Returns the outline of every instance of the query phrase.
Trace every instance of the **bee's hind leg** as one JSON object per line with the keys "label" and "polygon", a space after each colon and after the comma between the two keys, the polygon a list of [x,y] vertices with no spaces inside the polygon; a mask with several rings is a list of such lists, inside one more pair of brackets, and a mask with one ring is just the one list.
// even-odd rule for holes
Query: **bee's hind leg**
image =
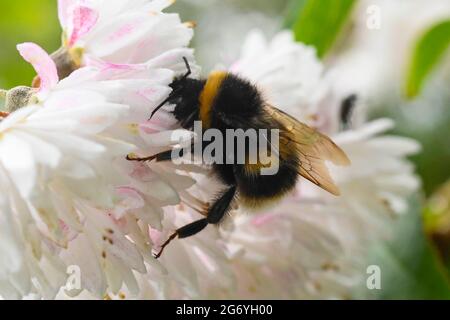
{"label": "bee's hind leg", "polygon": [[199,220],[179,229],[162,245],[159,253],[155,257],[156,259],[160,258],[164,250],[171,242],[177,238],[182,239],[187,238],[193,236],[197,234],[203,230],[210,224],[217,225],[221,223],[228,212],[231,208],[231,204],[235,198],[237,189],[236,186],[232,186],[221,195],[213,204],[208,211],[206,218]]}

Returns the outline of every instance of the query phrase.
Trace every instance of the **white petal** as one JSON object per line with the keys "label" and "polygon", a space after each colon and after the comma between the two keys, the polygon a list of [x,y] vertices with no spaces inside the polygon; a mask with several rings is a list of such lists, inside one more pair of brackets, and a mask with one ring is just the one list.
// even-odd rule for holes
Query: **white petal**
{"label": "white petal", "polygon": [[36,175],[35,165],[36,166],[34,155],[30,146],[12,133],[9,133],[0,139],[0,161],[8,172],[11,178],[20,192],[24,197],[28,197],[30,195],[35,183]]}

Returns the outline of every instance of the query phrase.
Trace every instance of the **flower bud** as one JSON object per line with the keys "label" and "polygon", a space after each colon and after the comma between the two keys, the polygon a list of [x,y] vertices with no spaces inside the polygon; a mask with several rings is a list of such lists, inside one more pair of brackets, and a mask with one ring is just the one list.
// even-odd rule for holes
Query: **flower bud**
{"label": "flower bud", "polygon": [[51,56],[56,65],[58,72],[59,79],[61,80],[67,77],[74,71],[80,68],[82,64],[82,60],[83,50],[80,48],[70,48],[62,47],[55,52]]}
{"label": "flower bud", "polygon": [[36,97],[34,95],[36,92],[36,90],[32,88],[24,86],[18,86],[8,91],[5,96],[5,110],[8,112],[13,112],[30,104],[38,102]]}

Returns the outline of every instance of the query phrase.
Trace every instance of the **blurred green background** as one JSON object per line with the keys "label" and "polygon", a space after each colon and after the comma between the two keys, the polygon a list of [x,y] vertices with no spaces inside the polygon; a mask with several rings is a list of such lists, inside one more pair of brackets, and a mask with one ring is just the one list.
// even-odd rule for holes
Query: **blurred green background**
{"label": "blurred green background", "polygon": [[61,33],[56,12],[56,0],[31,0],[26,1],[2,1],[2,9],[0,12],[0,88],[10,88],[18,85],[29,84],[34,75],[34,71],[30,65],[21,59],[16,49],[18,43],[31,41],[38,43],[47,51],[52,52],[58,48],[60,44],[60,37]]}
{"label": "blurred green background", "polygon": [[[393,242],[375,249],[371,258],[380,261],[390,270],[389,277],[395,280],[377,296],[362,289],[355,292],[355,297],[368,298],[431,298],[450,299],[449,278],[450,258],[450,68],[448,46],[450,42],[450,9],[448,0],[416,0],[364,1],[342,0],[338,1],[312,0],[179,0],[169,11],[180,12],[183,20],[198,22],[194,44],[199,63],[206,73],[216,65],[217,61],[227,62],[237,55],[241,44],[248,31],[254,28],[262,29],[269,36],[284,27],[293,29],[298,40],[315,46],[325,63],[334,63],[341,56],[361,51],[367,56],[372,55],[373,63],[381,62],[389,69],[396,69],[400,60],[409,69],[396,75],[387,73],[381,80],[380,89],[371,95],[370,105],[371,117],[387,116],[396,120],[397,126],[394,133],[414,138],[422,144],[424,152],[412,158],[423,181],[423,192],[412,200],[412,215],[407,215],[397,223],[398,237]],[[3,1],[0,13],[0,87],[5,89],[30,83],[34,75],[33,69],[20,58],[16,50],[16,43],[28,41],[36,42],[50,53],[59,47],[61,33],[57,18],[55,0],[25,0],[19,1]],[[381,30],[361,30],[361,17],[365,18],[369,7],[378,4],[383,8]],[[409,37],[411,42],[404,48],[397,48],[396,40]],[[405,95],[405,86],[411,96],[412,88],[417,91],[413,97]],[[444,22],[439,29],[432,29],[439,22]],[[408,35],[411,29],[417,30],[414,34]],[[355,59],[355,73],[359,69]]]}

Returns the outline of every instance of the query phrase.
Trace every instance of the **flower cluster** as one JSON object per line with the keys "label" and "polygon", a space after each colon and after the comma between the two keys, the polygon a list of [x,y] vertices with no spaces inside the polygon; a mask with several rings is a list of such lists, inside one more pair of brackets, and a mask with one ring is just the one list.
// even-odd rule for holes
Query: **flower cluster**
{"label": "flower cluster", "polygon": [[151,121],[147,120],[153,108],[164,100],[171,91],[169,85],[178,74],[185,71],[183,57],[188,58],[196,71],[191,50],[187,46],[193,33],[189,25],[183,24],[177,15],[162,13],[171,1],[70,1],[60,0],[59,15],[63,31],[62,48],[50,56],[36,44],[26,43],[18,46],[21,56],[35,67],[37,75],[32,87],[21,86],[6,92],[6,107],[10,114],[2,119],[0,126],[1,217],[2,239],[0,271],[0,295],[5,298],[17,298],[29,295],[46,298],[54,298],[66,283],[68,266],[77,266],[82,270],[81,286],[64,292],[72,297],[85,290],[102,299],[107,292],[117,292],[125,283],[129,290],[138,294],[135,273],[147,274],[147,269],[164,270],[152,257],[152,243],[149,233],[150,226],[161,229],[162,207],[180,203],[180,192],[194,184],[192,179],[178,174],[165,165],[146,166],[126,161],[126,155],[171,147],[171,131],[176,128],[176,123],[166,111]]}
{"label": "flower cluster", "polygon": [[[342,197],[335,198],[302,180],[294,192],[277,206],[255,214],[249,214],[239,207],[234,208],[233,217],[221,229],[209,228],[194,238],[174,242],[159,261],[153,258],[152,250],[159,247],[173,230],[198,218],[198,208],[209,202],[215,191],[221,187],[204,168],[186,165],[176,167],[170,163],[143,163],[127,161],[127,154],[146,156],[170,149],[181,141],[172,141],[173,130],[181,130],[171,113],[172,106],[166,106],[149,121],[149,114],[170,95],[172,79],[187,72],[183,57],[189,61],[194,77],[198,77],[199,69],[188,46],[193,34],[191,26],[181,21],[178,15],[162,12],[171,4],[171,0],[58,0],[59,17],[63,31],[61,48],[50,56],[36,44],[25,43],[18,46],[19,53],[35,68],[37,74],[32,87],[20,86],[5,93],[7,113],[3,114],[0,125],[0,296],[4,298],[67,298],[71,297],[108,298],[345,298],[361,275],[358,271],[365,250],[372,241],[388,235],[385,222],[406,210],[408,196],[418,188],[418,182],[406,157],[420,148],[413,140],[381,135],[393,125],[388,119],[365,123],[365,113],[361,96],[350,122],[342,126],[342,102],[348,98],[348,92],[338,92],[336,71],[326,69],[316,56],[314,49],[295,42],[290,32],[282,32],[269,42],[258,32],[252,33],[244,45],[242,54],[228,70],[247,78],[259,86],[266,99],[286,112],[333,137],[350,156],[353,166],[343,169],[333,168],[332,172],[342,191]],[[79,268],[80,283],[68,283],[68,272],[72,267]],[[192,138],[192,132],[184,131],[187,140]]]}
{"label": "flower cluster", "polygon": [[[343,196],[335,198],[303,179],[298,185],[296,191],[274,207],[256,213],[248,213],[242,207],[235,210],[227,226],[223,227],[220,234],[204,234],[200,237],[177,244],[167,250],[167,255],[162,261],[172,265],[178,261],[173,258],[187,255],[196,272],[185,273],[186,263],[176,269],[173,273],[184,275],[183,284],[190,279],[189,286],[197,288],[196,297],[226,299],[240,298],[247,299],[345,299],[351,297],[352,290],[365,278],[364,260],[371,245],[377,241],[388,238],[392,235],[389,224],[397,215],[407,212],[409,197],[419,188],[419,181],[406,157],[419,151],[420,147],[415,141],[405,138],[383,135],[394,126],[392,120],[382,119],[367,123],[365,117],[364,96],[357,96],[353,112],[349,115],[348,124],[344,125],[341,118],[343,103],[358,93],[340,89],[338,80],[341,75],[333,69],[327,70],[317,57],[313,48],[295,42],[291,32],[281,32],[268,42],[260,31],[250,32],[240,55],[228,70],[249,79],[256,84],[264,94],[266,99],[284,111],[330,135],[346,152],[353,164],[346,168],[333,167],[333,175],[340,187]],[[209,179],[199,177],[193,191],[199,197],[211,196],[218,187]],[[185,209],[183,215],[191,215],[190,222],[196,218],[196,213]],[[176,226],[183,226],[187,221],[177,217]],[[222,251],[226,253],[226,264],[219,264],[223,259]],[[195,261],[203,261],[201,268],[195,267]],[[212,277],[210,273],[215,273],[214,283],[207,281]]]}

